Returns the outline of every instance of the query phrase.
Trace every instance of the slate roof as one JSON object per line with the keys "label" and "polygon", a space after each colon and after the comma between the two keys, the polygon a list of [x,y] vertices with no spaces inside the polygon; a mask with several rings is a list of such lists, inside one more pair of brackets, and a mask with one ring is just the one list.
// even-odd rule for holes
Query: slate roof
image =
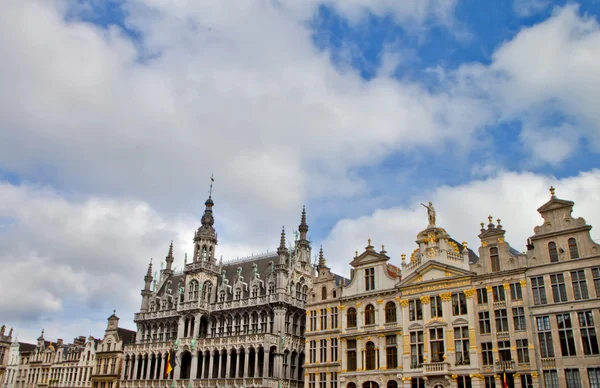
{"label": "slate roof", "polygon": [[242,269],[241,273],[246,283],[253,279],[254,274],[253,265],[257,263],[258,271],[261,280],[266,280],[271,274],[271,263],[276,264],[278,263],[279,257],[276,252],[270,252],[268,253],[239,260],[232,261],[228,263],[223,263],[223,268],[226,272],[226,276],[229,281],[229,285],[233,285],[237,277],[237,272],[238,268]]}
{"label": "slate roof", "polygon": [[27,352],[32,352],[36,349],[36,345],[34,344],[19,342],[19,349],[20,353]]}
{"label": "slate roof", "polygon": [[126,329],[122,328],[117,328],[117,333],[119,337],[123,342],[125,344],[127,344],[135,342],[136,332],[136,331]]}

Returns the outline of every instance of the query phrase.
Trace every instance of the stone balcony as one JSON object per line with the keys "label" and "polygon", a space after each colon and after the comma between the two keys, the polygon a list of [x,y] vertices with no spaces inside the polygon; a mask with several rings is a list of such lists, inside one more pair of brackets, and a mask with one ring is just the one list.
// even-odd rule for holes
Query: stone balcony
{"label": "stone balcony", "polygon": [[513,360],[509,360],[507,361],[496,361],[495,366],[496,373],[497,372],[508,371],[512,371],[516,370],[515,367],[515,361]]}
{"label": "stone balcony", "polygon": [[556,369],[556,361],[554,357],[550,357],[552,358],[542,358],[541,361],[541,365],[542,369]]}
{"label": "stone balcony", "polygon": [[431,362],[429,363],[424,363],[423,365],[423,369],[424,375],[448,374],[449,364],[450,363],[444,362]]}
{"label": "stone balcony", "polygon": [[285,379],[279,380],[263,378],[232,378],[228,379],[208,379],[186,380],[129,380],[120,382],[121,388],[171,388],[169,387],[186,388],[190,387],[197,388],[201,388],[218,387],[222,388],[229,387],[258,387],[281,388],[302,388],[305,384],[300,381],[294,381]]}

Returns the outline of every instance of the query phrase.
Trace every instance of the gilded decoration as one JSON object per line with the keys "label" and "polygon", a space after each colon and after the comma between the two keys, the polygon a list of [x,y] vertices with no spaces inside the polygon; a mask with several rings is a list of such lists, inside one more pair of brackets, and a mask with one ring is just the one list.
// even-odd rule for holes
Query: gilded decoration
{"label": "gilded decoration", "polygon": [[418,282],[422,282],[423,281],[423,277],[420,273],[416,278],[417,283]]}
{"label": "gilded decoration", "polygon": [[448,243],[450,247],[454,248],[453,249],[456,253],[460,253],[459,247],[458,246],[455,242],[451,241],[448,242]]}
{"label": "gilded decoration", "polygon": [[430,296],[421,296],[420,299],[422,304],[429,304],[430,302]]}
{"label": "gilded decoration", "polygon": [[535,371],[531,373],[531,376],[535,378],[537,378],[539,376],[538,372],[535,372]]}
{"label": "gilded decoration", "polygon": [[404,307],[408,307],[409,301],[405,299],[402,299],[399,301],[401,306]]}
{"label": "gilded decoration", "polygon": [[526,279],[522,279],[521,281],[520,279],[520,284],[522,287],[526,287],[527,286],[527,282]]}
{"label": "gilded decoration", "polygon": [[382,303],[383,305],[383,299],[378,299],[377,302],[377,304],[381,305]]}
{"label": "gilded decoration", "polygon": [[487,287],[486,285],[486,289],[488,293],[492,293],[493,291],[493,287],[491,285],[488,285]]}
{"label": "gilded decoration", "polygon": [[483,241],[482,244],[483,247],[486,247],[488,245],[487,241]]}
{"label": "gilded decoration", "polygon": [[356,302],[355,306],[356,304],[356,308],[357,306],[358,308],[362,305],[361,304],[360,302]]}
{"label": "gilded decoration", "polygon": [[415,255],[419,252],[419,248],[417,248],[411,253],[410,260],[412,263],[415,259]]}
{"label": "gilded decoration", "polygon": [[467,298],[472,298],[476,293],[476,289],[472,288],[473,289],[467,289],[463,291],[464,293]]}
{"label": "gilded decoration", "polygon": [[404,295],[410,295],[417,294],[444,289],[453,288],[471,285],[470,280],[458,282],[452,283],[447,283],[439,284],[428,286],[422,286],[407,290],[401,292]]}
{"label": "gilded decoration", "polygon": [[340,305],[339,308],[339,310],[345,310],[346,306],[344,305]]}
{"label": "gilded decoration", "polygon": [[503,284],[504,289],[508,291],[509,289],[510,291],[510,284],[506,283]]}
{"label": "gilded decoration", "polygon": [[397,302],[400,302],[401,298],[398,296],[396,296],[395,299]]}
{"label": "gilded decoration", "polygon": [[441,300],[442,298],[442,301],[450,301],[451,299],[452,293],[448,292],[444,293],[441,293],[440,296]]}
{"label": "gilded decoration", "polygon": [[438,250],[437,249],[432,247],[427,249],[427,256],[431,258],[435,256],[436,256]]}
{"label": "gilded decoration", "polygon": [[497,242],[501,244],[504,243],[504,239],[503,237],[499,237],[497,241],[499,241]]}

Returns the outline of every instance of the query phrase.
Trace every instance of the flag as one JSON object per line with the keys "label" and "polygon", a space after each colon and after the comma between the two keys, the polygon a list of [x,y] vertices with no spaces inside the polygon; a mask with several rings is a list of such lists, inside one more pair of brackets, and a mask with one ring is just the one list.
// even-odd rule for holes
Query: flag
{"label": "flag", "polygon": [[167,360],[165,368],[165,378],[168,377],[168,376],[174,368],[176,364],[175,361],[176,356],[174,351],[170,351],[167,357]]}
{"label": "flag", "polygon": [[506,373],[504,370],[503,375],[503,388],[508,388],[508,385]]}

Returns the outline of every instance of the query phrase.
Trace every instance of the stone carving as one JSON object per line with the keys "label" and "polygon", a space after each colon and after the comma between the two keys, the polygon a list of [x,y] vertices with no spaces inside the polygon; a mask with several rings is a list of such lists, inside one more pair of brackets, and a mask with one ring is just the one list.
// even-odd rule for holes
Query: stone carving
{"label": "stone carving", "polygon": [[436,212],[434,207],[431,201],[427,203],[429,204],[427,205],[421,203],[422,207],[423,205],[427,210],[429,226],[435,226],[436,218]]}

